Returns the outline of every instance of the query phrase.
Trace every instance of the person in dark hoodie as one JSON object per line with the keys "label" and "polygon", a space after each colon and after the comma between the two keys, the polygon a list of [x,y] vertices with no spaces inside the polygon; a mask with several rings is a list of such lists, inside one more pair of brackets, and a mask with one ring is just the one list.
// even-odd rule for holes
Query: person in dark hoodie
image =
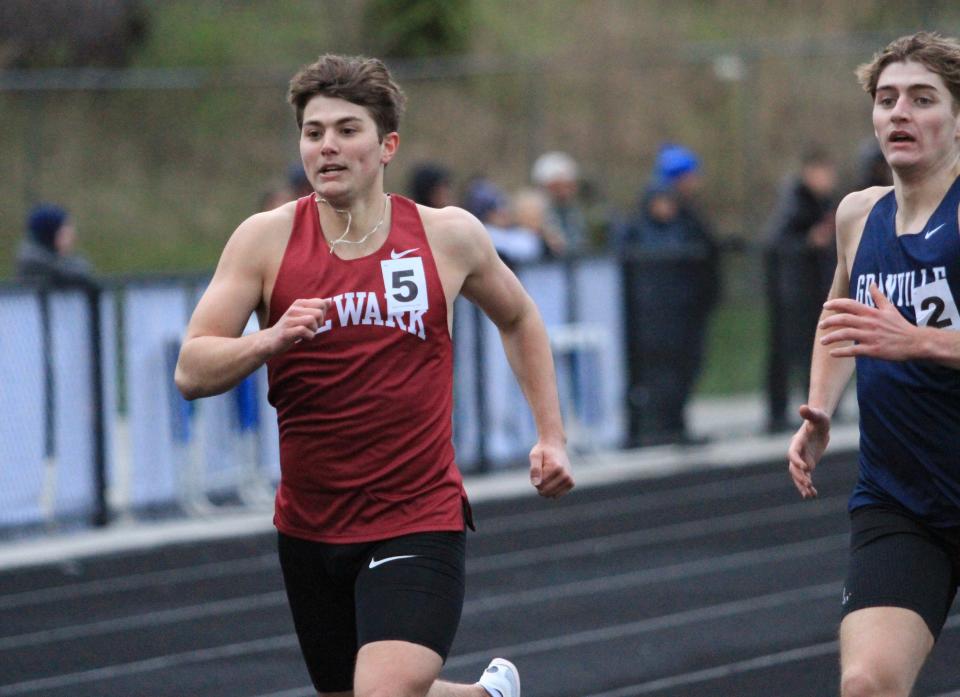
{"label": "person in dark hoodie", "polygon": [[769,223],[766,254],[769,340],[767,367],[768,430],[774,433],[788,428],[787,415],[791,384],[799,379],[801,391],[806,391],[809,377],[809,357],[818,318],[832,280],[832,262],[835,248],[836,168],[828,153],[815,147],[804,152],[799,172],[786,180]]}
{"label": "person in dark hoodie", "polygon": [[625,263],[628,338],[630,386],[628,393],[629,432],[628,446],[666,443],[693,443],[699,441],[686,429],[685,408],[699,375],[704,355],[704,342],[710,311],[714,305],[715,290],[710,283],[714,244],[682,213],[683,205],[679,192],[667,181],[659,177],[643,192],[638,211],[624,228],[620,237],[621,256]]}
{"label": "person in dark hoodie", "polygon": [[88,260],[75,252],[77,236],[76,225],[66,210],[59,206],[48,203],[40,203],[31,208],[26,221],[26,235],[16,256],[16,277],[19,282],[56,287],[73,286],[90,286],[94,284],[93,270]]}

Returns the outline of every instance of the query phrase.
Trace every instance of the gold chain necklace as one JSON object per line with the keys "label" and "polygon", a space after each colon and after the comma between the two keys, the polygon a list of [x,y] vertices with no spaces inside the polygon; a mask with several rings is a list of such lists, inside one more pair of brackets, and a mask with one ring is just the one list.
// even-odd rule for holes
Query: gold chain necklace
{"label": "gold chain necklace", "polygon": [[362,244],[378,230],[384,221],[389,196],[384,193],[384,203],[382,212],[378,221],[368,233],[358,240],[351,240],[345,239],[351,230],[352,216],[349,210],[339,209],[334,208],[330,202],[318,194],[314,194],[318,203],[324,203],[339,215],[347,214],[347,224],[344,232],[336,239],[332,241],[327,240],[330,250],[330,254],[334,254],[334,249],[337,244],[349,244],[358,245]]}

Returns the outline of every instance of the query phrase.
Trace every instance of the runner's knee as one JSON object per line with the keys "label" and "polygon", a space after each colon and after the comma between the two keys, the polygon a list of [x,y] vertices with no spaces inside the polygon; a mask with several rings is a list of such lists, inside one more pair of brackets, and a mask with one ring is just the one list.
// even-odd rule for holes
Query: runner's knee
{"label": "runner's knee", "polygon": [[355,697],[425,697],[433,681],[413,680],[405,677],[401,679],[394,679],[373,685],[368,685],[360,690],[354,690]]}
{"label": "runner's knee", "polygon": [[890,671],[876,665],[859,664],[850,666],[844,669],[841,679],[841,697],[907,697],[909,690],[904,688],[901,681]]}

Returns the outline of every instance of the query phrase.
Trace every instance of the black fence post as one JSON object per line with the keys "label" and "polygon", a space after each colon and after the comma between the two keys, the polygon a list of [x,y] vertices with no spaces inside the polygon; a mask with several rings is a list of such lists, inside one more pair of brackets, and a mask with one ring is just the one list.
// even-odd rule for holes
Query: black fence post
{"label": "black fence post", "polygon": [[86,289],[90,315],[89,329],[91,377],[93,448],[93,471],[95,503],[92,518],[92,524],[97,527],[105,527],[109,522],[110,514],[107,499],[107,489],[104,386],[103,382],[102,319],[100,303],[102,293],[99,287],[91,286]]}

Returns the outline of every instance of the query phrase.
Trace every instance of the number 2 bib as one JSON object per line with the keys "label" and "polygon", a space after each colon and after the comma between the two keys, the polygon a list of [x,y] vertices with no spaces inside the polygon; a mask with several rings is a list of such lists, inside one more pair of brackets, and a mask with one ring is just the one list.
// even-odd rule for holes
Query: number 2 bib
{"label": "number 2 bib", "polygon": [[960,330],[960,313],[948,283],[946,279],[939,279],[933,282],[914,288],[913,295],[913,304],[915,312],[917,326],[927,326],[944,329],[955,330]]}

